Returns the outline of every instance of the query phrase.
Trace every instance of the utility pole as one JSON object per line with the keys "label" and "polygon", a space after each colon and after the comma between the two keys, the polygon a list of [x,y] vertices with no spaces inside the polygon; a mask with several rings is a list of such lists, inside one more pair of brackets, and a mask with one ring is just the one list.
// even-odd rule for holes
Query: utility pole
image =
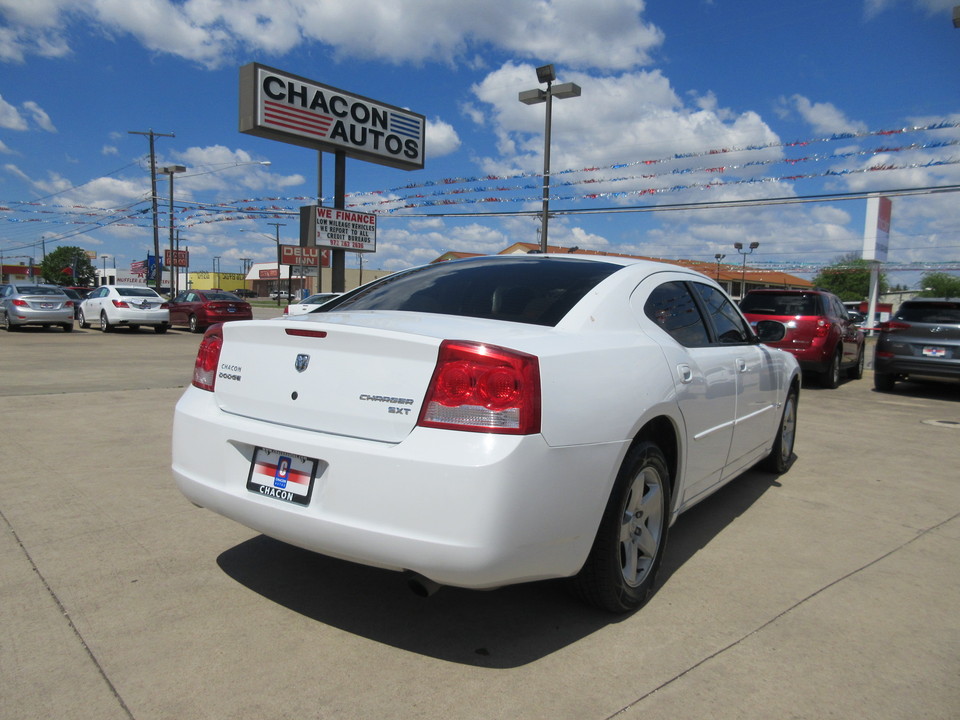
{"label": "utility pole", "polygon": [[147,131],[128,131],[128,134],[137,134],[144,135],[149,137],[151,180],[151,191],[153,224],[154,270],[155,289],[159,292],[161,281],[161,276],[159,268],[159,237],[156,170],[155,137],[176,137],[172,134],[156,133],[151,129]]}

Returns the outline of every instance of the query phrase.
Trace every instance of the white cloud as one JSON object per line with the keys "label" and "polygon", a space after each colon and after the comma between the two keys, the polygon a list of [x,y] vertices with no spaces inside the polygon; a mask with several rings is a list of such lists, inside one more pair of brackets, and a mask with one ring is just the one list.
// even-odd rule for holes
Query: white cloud
{"label": "white cloud", "polygon": [[0,95],[0,128],[21,131],[29,130],[31,120],[42,129],[53,133],[58,132],[47,114],[35,101],[27,101],[22,104],[22,110],[7,102]]}
{"label": "white cloud", "polygon": [[28,101],[23,104],[24,109],[29,113],[33,120],[41,129],[54,133],[57,131],[47,113],[35,102]]}
{"label": "white cloud", "polygon": [[801,95],[796,94],[788,99],[780,98],[781,114],[788,114],[790,110],[795,110],[812,128],[814,132],[821,134],[846,133],[853,133],[862,132],[868,129],[867,125],[863,122],[850,120],[839,108],[829,102],[813,102]]}
{"label": "white cloud", "polygon": [[546,57],[568,66],[622,70],[650,63],[650,53],[664,42],[663,32],[642,19],[645,0],[546,0],[518,3],[513,0],[488,0],[482,3],[457,3],[446,0],[354,0],[350,3],[309,0],[135,0],[42,0],[25,4],[16,0],[0,0],[0,11],[10,25],[0,30],[0,59],[22,63],[28,55],[61,55],[68,52],[66,29],[74,22],[96,22],[109,32],[130,34],[150,50],[172,54],[213,67],[229,62],[240,51],[258,50],[281,55],[308,41],[318,41],[331,48],[337,58],[355,57],[390,61],[463,63],[476,68],[479,48],[492,45],[519,56],[536,60]]}
{"label": "white cloud", "polygon": [[444,156],[454,152],[461,146],[461,141],[453,126],[437,118],[433,120],[427,120],[425,135],[426,139],[426,153],[428,158],[434,158]]}
{"label": "white cloud", "polygon": [[26,130],[28,126],[26,121],[20,112],[16,107],[7,102],[0,95],[0,128],[16,130]]}

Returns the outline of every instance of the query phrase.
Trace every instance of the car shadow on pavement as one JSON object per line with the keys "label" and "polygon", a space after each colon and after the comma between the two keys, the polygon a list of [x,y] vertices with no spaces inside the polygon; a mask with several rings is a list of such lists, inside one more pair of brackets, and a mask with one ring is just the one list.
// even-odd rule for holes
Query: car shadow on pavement
{"label": "car shadow on pavement", "polygon": [[[566,591],[563,580],[526,583],[484,592],[445,587],[426,599],[411,592],[402,574],[342,561],[297,548],[261,535],[228,549],[217,557],[218,566],[231,578],[265,598],[310,619],[389,646],[446,661],[480,667],[505,669],[523,666],[547,656],[631,615],[615,616],[586,606]],[[672,529],[658,584],[661,588],[683,564],[770,488],[777,485],[776,476],[752,470],[684,514]]]}

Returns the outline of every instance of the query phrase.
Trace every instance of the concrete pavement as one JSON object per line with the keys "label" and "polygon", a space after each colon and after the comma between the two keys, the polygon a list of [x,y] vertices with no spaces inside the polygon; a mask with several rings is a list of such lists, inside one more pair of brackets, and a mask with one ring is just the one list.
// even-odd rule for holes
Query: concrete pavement
{"label": "concrete pavement", "polygon": [[622,619],[583,608],[552,581],[479,593],[447,588],[426,600],[411,595],[399,575],[316,556],[268,539],[184,501],[169,475],[169,439],[173,405],[189,381],[199,337],[176,329],[166,334],[29,331],[0,335],[0,416],[4,425],[0,502],[0,718],[571,718],[954,718],[960,716],[960,579],[956,558],[960,543],[960,388],[908,385],[892,395],[873,392],[870,375],[831,391],[810,387],[801,394],[796,464],[782,478],[751,471],[680,518],[671,533],[659,589],[645,609]]}

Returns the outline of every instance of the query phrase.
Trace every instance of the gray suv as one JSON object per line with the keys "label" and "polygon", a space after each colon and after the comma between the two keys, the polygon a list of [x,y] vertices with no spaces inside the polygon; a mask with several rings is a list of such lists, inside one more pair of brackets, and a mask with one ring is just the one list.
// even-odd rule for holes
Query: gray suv
{"label": "gray suv", "polygon": [[876,390],[888,392],[892,391],[897,380],[905,379],[914,375],[941,378],[960,378],[960,299],[945,298],[941,299],[917,298],[903,303],[890,321],[882,323],[876,328],[880,331],[875,350],[874,371],[874,382]]}

